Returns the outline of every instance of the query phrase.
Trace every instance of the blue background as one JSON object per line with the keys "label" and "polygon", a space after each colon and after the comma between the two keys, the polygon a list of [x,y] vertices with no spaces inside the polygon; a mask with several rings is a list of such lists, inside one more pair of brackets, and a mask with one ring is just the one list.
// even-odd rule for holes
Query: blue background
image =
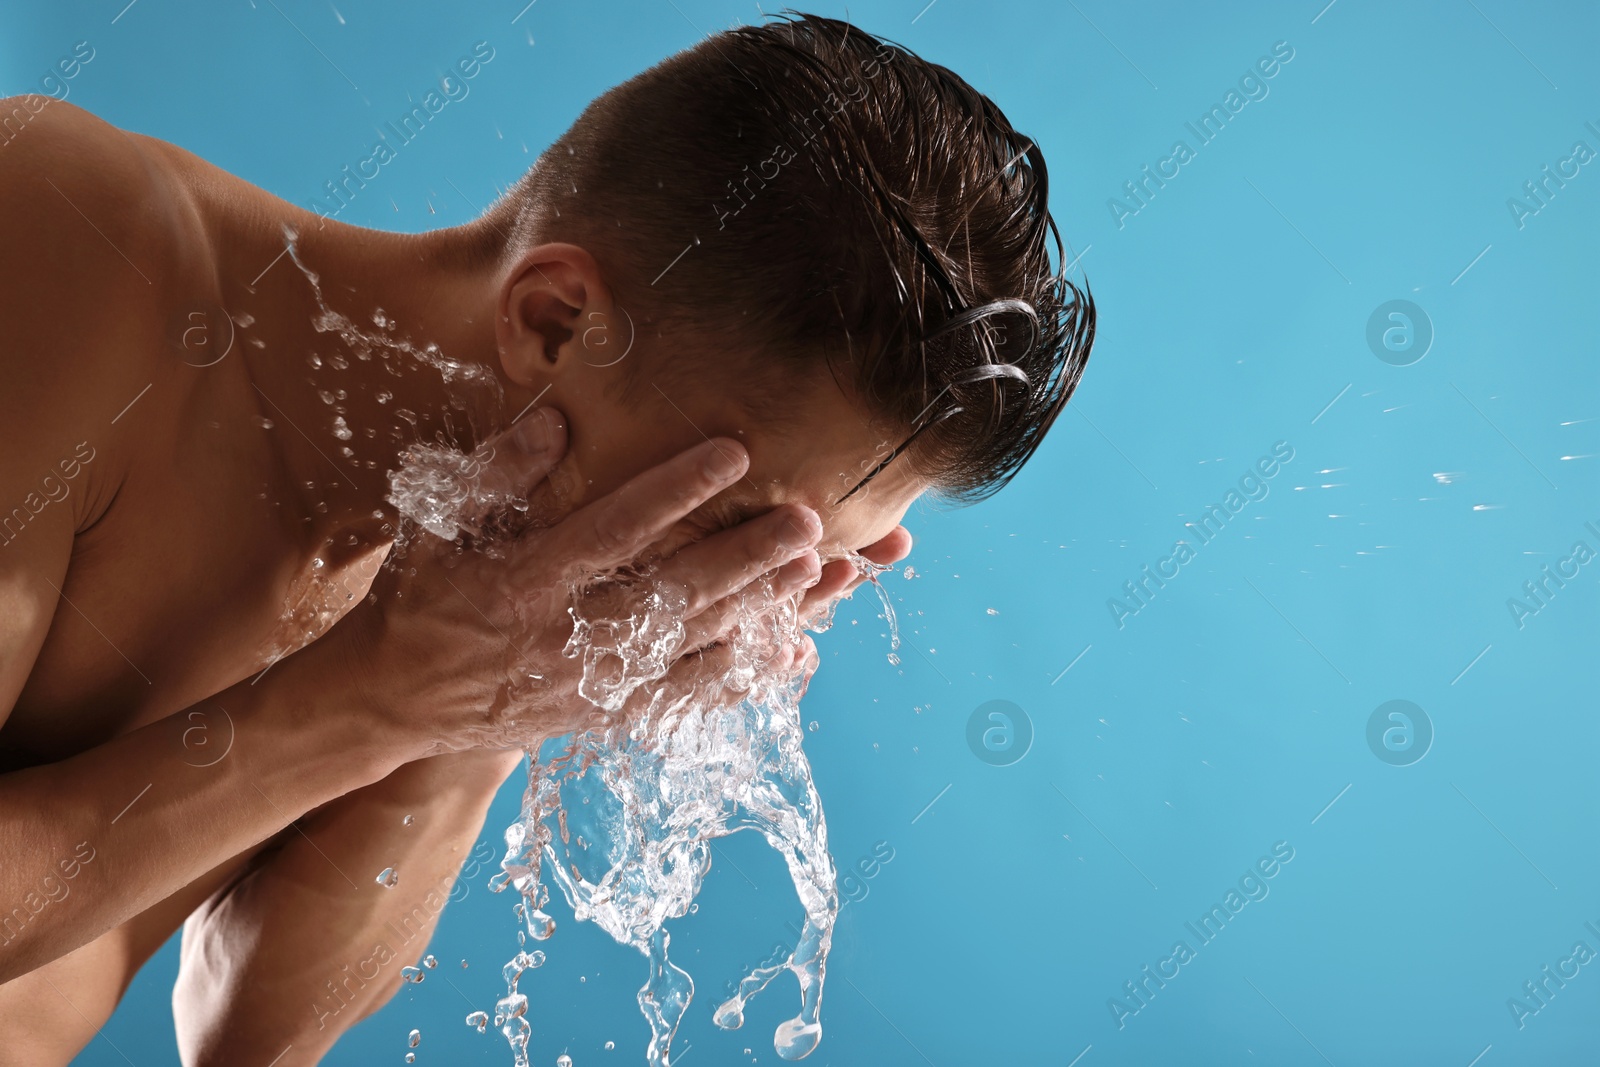
{"label": "blue background", "polygon": [[[1519,228],[1505,202],[1581,139],[1600,151],[1596,7],[1483,0],[1399,6],[1360,0],[1192,5],[855,0],[851,20],[952,68],[992,97],[1049,158],[1055,215],[1099,301],[1100,336],[1078,396],[1037,458],[1004,494],[972,510],[915,509],[917,579],[886,577],[909,647],[895,668],[870,589],[842,609],[808,702],[810,752],[841,869],[885,843],[894,853],[841,914],[814,1064],[1558,1064],[1594,1062],[1600,965],[1586,967],[1519,1030],[1505,1002],[1581,939],[1600,951],[1600,865],[1595,856],[1595,562],[1518,628],[1506,602],[1581,539],[1598,550],[1596,347],[1600,162],[1587,165]],[[172,141],[297,204],[311,198],[479,39],[497,56],[340,217],[354,223],[411,231],[467,220],[606,88],[714,30],[759,17],[754,4],[679,0],[620,3],[525,1],[397,6],[368,1],[102,2],[9,7],[0,39],[0,91],[26,91],[82,38],[97,53],[70,84],[70,99],[118,125]],[[774,1063],[771,1029],[795,1007],[787,978],[754,1002],[745,1031],[723,1035],[709,1023],[722,984],[765,956],[801,914],[776,855],[744,837],[722,842],[697,915],[675,925],[675,953],[701,988],[678,1039],[679,1063]],[[444,965],[339,1044],[328,1064],[401,1063],[409,1029],[422,1029],[418,1064],[509,1063],[503,1039],[462,1025],[469,1009],[493,1010],[501,963],[515,951],[512,899],[487,892],[482,874],[445,914],[432,948]],[[534,1063],[638,1064],[648,1032],[634,1005],[643,959],[568,920],[529,979]],[[1117,627],[1106,603],[1280,440],[1295,458],[1136,615]],[[1278,841],[1295,857],[1120,1030],[1107,1002],[1169,947]],[[1106,202],[1157,160],[1279,40],[1295,55],[1221,133],[1120,228]],[[144,971],[81,1065],[175,1063],[168,997],[177,957],[171,944]],[[1421,362],[1395,367],[1367,346],[1368,317],[1394,298],[1418,303],[1437,334]],[[1368,748],[1367,719],[1391,698],[1420,705],[1436,735],[1421,761],[1395,767]],[[968,748],[968,716],[996,698],[1022,707],[1034,739],[1020,762],[993,767]],[[495,842],[519,801],[515,779],[499,799],[482,837]]]}

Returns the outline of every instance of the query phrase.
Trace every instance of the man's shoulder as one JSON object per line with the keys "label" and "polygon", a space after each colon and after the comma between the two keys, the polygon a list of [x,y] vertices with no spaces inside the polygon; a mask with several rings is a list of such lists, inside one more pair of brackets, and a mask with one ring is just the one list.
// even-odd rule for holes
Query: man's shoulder
{"label": "man's shoulder", "polygon": [[76,266],[94,268],[87,256],[80,256],[78,246],[91,247],[83,237],[97,237],[106,253],[120,254],[138,276],[138,262],[127,261],[131,252],[151,252],[152,225],[163,221],[162,183],[157,164],[132,136],[77,106],[46,96],[28,95],[0,99],[0,202],[11,248],[4,265],[8,273],[16,271],[21,256],[33,253],[39,258],[23,267],[43,268],[60,255],[85,260]]}
{"label": "man's shoulder", "polygon": [[46,385],[46,379],[75,378],[78,390],[156,358],[181,295],[215,275],[201,219],[172,158],[152,148],[160,143],[126,132],[74,105],[41,95],[0,98],[0,259],[0,320],[5,322],[9,341],[0,350],[7,378]]}

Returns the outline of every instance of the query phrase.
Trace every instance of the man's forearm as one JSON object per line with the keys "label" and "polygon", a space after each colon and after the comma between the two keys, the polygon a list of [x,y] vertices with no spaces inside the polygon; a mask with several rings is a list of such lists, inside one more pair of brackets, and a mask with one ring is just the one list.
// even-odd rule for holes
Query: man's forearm
{"label": "man's forearm", "polygon": [[378,748],[364,743],[359,722],[343,713],[328,671],[338,669],[337,659],[313,645],[268,672],[255,687],[243,682],[212,698],[69,759],[0,776],[0,932],[0,983],[12,979],[93,940],[272,835],[312,808],[381,777],[390,769]]}
{"label": "man's forearm", "polygon": [[[520,753],[480,751],[434,757],[403,766],[384,780],[353,793],[307,816],[281,849],[266,857],[236,884],[195,913],[186,926],[180,975],[174,998],[180,1049],[189,1067],[230,1062],[234,1049],[257,1042],[291,1046],[282,1066],[315,1062],[347,1028],[383,1005],[402,986],[400,971],[421,957],[458,878],[469,879],[465,890],[479,889],[501,850],[478,838],[483,818],[500,784],[519,762]],[[377,883],[376,874],[391,866],[399,873],[392,888]]]}

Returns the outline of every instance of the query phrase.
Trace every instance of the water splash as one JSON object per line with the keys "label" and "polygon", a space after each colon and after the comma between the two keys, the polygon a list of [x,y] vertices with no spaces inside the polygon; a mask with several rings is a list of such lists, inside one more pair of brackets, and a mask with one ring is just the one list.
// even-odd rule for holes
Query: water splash
{"label": "water splash", "polygon": [[494,523],[504,523],[509,513],[527,514],[529,502],[517,492],[507,475],[493,464],[496,452],[492,443],[484,443],[469,454],[450,447],[422,444],[412,445],[401,454],[402,467],[389,473],[390,492],[385,499],[415,524],[445,540],[454,540],[463,533],[481,538]]}
{"label": "water splash", "polygon": [[[283,229],[287,253],[311,286],[319,311],[311,320],[316,332],[334,333],[358,360],[369,361],[375,358],[397,377],[402,373],[406,358],[438,370],[446,384],[466,385],[469,392],[482,391],[494,401],[488,408],[491,414],[498,411],[503,395],[498,381],[491,369],[481,364],[457,361],[444,355],[437,344],[430,342],[420,346],[392,334],[398,325],[378,308],[372,315],[373,323],[385,332],[375,333],[327,305],[320,283],[320,276],[305,265],[299,255],[297,231],[286,224]],[[468,410],[470,397],[454,392],[450,405],[459,410]]]}
{"label": "water splash", "polygon": [[[784,1059],[798,1059],[813,1051],[821,1037],[820,1009],[826,958],[839,901],[822,810],[803,749],[799,702],[806,674],[816,663],[802,637],[795,601],[775,601],[764,583],[741,596],[726,644],[727,669],[672,688],[656,685],[668,671],[681,638],[681,591],[653,582],[647,572],[633,579],[649,590],[630,617],[594,615],[594,599],[573,595],[574,634],[566,653],[583,661],[580,693],[609,715],[591,728],[550,745],[551,757],[532,762],[521,818],[507,830],[503,872],[490,888],[516,888],[527,935],[544,941],[555,926],[544,910],[552,881],[580,920],[594,923],[647,958],[646,979],[637,1000],[652,1033],[645,1058],[652,1067],[667,1067],[674,1035],[695,994],[693,978],[671,960],[668,922],[689,912],[711,866],[711,841],[743,830],[759,833],[784,859],[806,917],[800,941],[784,965],[756,970],[739,983],[737,996],[716,1011],[717,1025],[733,1029],[743,1022],[744,1003],[785,969],[797,976],[801,1010],[778,1028],[773,1045]],[[516,996],[522,970],[507,967],[508,996]],[[511,1034],[518,1067],[525,1063],[526,1038]],[[809,658],[797,664],[782,649],[807,647]]]}
{"label": "water splash", "polygon": [[847,555],[861,577],[873,586],[879,597],[890,640],[890,651],[887,655],[888,661],[893,665],[897,665],[901,662],[898,652],[900,640],[896,615],[889,592],[879,579],[881,574],[894,570],[894,565],[877,563],[851,550]]}

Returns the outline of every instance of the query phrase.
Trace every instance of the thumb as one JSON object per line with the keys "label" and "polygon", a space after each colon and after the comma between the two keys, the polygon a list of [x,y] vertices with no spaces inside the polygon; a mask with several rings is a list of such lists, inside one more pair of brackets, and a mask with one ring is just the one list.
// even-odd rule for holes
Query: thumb
{"label": "thumb", "polygon": [[476,473],[476,490],[462,517],[462,524],[478,534],[494,536],[520,526],[528,507],[527,500],[565,456],[567,441],[565,420],[558,410],[546,406],[527,414],[507,430],[489,439],[481,467]]}

